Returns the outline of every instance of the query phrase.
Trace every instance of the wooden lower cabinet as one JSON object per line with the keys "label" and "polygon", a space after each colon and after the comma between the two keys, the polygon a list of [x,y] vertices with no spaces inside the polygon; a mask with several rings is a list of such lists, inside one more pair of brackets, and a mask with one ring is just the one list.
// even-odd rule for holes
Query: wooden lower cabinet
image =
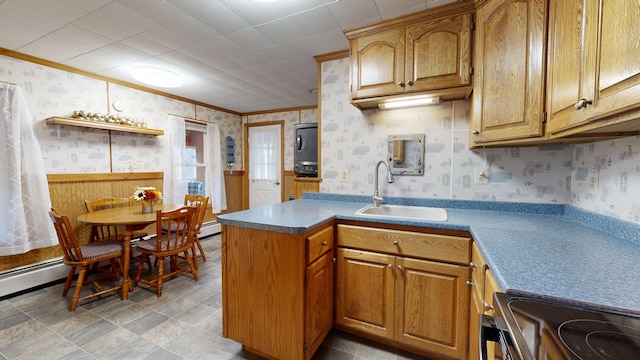
{"label": "wooden lower cabinet", "polygon": [[[358,243],[358,230],[362,231],[374,249],[377,243],[398,241],[395,246],[402,248],[406,239],[406,246],[414,246],[421,240],[426,240],[425,246],[438,235],[417,234],[412,240],[412,232],[352,227],[342,228],[339,224],[338,235],[336,289],[336,327],[437,359],[466,359],[468,351],[469,289],[467,282],[469,275],[468,264],[455,264],[410,257],[406,254],[396,254],[350,248],[341,245]],[[453,243],[461,238],[451,237]],[[342,237],[352,237],[351,241]]]}
{"label": "wooden lower cabinet", "polygon": [[[479,336],[481,314],[493,316],[493,294],[501,290],[475,242],[472,246],[472,259],[470,265],[472,271],[471,282],[472,287],[471,296],[469,323],[470,332],[469,341],[469,360],[475,360],[479,359],[480,340]],[[487,350],[487,359],[495,360],[495,353],[493,343],[489,343]]]}
{"label": "wooden lower cabinet", "polygon": [[309,360],[330,329],[333,316],[333,225],[330,224],[307,234],[291,234],[226,225],[222,225],[222,246],[221,250],[222,264],[223,327],[223,336],[240,342],[246,350],[271,359]]}

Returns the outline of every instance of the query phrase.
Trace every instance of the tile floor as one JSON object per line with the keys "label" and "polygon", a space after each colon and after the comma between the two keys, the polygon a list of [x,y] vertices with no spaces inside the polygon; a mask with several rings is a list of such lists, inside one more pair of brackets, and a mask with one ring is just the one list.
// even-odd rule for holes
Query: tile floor
{"label": "tile floor", "polygon": [[[72,289],[65,299],[61,296],[63,284],[57,284],[0,301],[0,360],[26,359],[30,360],[45,359],[49,360],[102,359],[262,359],[257,356],[243,351],[239,343],[223,338],[221,332],[221,281],[220,234],[201,239],[208,260],[200,263],[198,283],[188,275],[183,274],[166,282],[161,299],[156,297],[153,291],[137,287],[126,302],[121,301],[118,294],[81,302],[75,313],[68,312]],[[313,359],[390,359],[422,359],[424,358],[335,330],[330,333]]]}

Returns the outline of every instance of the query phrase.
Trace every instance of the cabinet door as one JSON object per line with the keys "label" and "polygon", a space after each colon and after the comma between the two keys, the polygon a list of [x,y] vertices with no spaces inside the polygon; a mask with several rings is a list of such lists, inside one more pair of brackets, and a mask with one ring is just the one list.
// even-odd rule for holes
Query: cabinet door
{"label": "cabinet door", "polygon": [[[583,92],[588,89],[583,86],[585,71],[583,60],[585,41],[585,2],[581,0],[551,0],[550,6],[549,45],[548,86],[547,94],[549,115],[548,130],[552,133],[558,130],[566,129],[570,124],[580,122],[575,119],[585,114],[580,111],[576,111],[575,106],[578,100],[588,96]],[[592,1],[587,3],[596,4]]]}
{"label": "cabinet door", "polygon": [[336,303],[336,324],[345,327],[391,339],[393,338],[394,310],[394,274],[395,260],[393,256],[357,250],[338,248],[337,252]]}
{"label": "cabinet door", "polygon": [[472,250],[472,258],[470,266],[471,272],[471,291],[469,331],[469,359],[474,360],[479,358],[479,334],[481,314],[484,312],[484,282],[486,263],[476,243],[473,243]]}
{"label": "cabinet door", "polygon": [[313,354],[320,345],[326,335],[332,327],[333,315],[333,253],[329,252],[322,256],[312,264],[307,267],[305,301],[306,307],[305,312],[305,342],[308,347],[307,356]]}
{"label": "cabinet door", "polygon": [[[559,114],[550,124],[550,130],[557,132],[564,131],[564,135],[590,130],[619,121],[623,122],[627,117],[636,118],[638,113],[626,117],[625,113],[640,110],[640,67],[637,62],[640,57],[640,48],[637,43],[637,38],[640,31],[640,9],[636,3],[624,0],[610,1],[597,0],[584,2],[574,0],[567,4],[562,1],[556,0],[551,3],[558,8],[555,14],[553,39],[558,37],[555,33],[569,33],[568,37],[574,36],[569,45],[581,45],[575,50],[583,50],[580,58],[579,69],[569,69],[574,73],[579,70],[582,76],[577,83],[570,83],[570,94],[573,98],[564,100],[563,105],[571,105],[572,99],[574,106],[581,98],[591,103],[578,110],[568,107],[567,114]],[[575,62],[576,54],[571,52],[569,61],[560,57],[560,64],[550,69],[561,68],[556,71],[565,71],[566,66]],[[552,87],[562,90],[569,80]],[[580,16],[582,21],[580,29],[576,29],[576,21]],[[623,124],[611,130],[626,130]],[[576,32],[583,29],[582,35]]]}
{"label": "cabinet door", "polygon": [[465,359],[467,354],[469,297],[470,289],[466,283],[470,273],[468,266],[461,266],[407,258],[398,258],[396,264],[398,274],[396,282],[396,339],[404,343],[450,358]]}
{"label": "cabinet door", "polygon": [[493,141],[539,137],[543,135],[544,85],[546,46],[547,0],[490,0],[478,10],[476,16],[476,58],[470,140],[471,146]]}
{"label": "cabinet door", "polygon": [[428,22],[424,24],[408,27],[406,31],[406,45],[405,68],[406,91],[409,92],[449,88],[467,85],[471,83],[470,67],[471,57],[471,13],[453,17],[449,17]]}
{"label": "cabinet door", "polygon": [[353,99],[379,96],[400,93],[404,92],[405,29],[394,29],[388,31],[352,39],[351,42],[352,94]]}

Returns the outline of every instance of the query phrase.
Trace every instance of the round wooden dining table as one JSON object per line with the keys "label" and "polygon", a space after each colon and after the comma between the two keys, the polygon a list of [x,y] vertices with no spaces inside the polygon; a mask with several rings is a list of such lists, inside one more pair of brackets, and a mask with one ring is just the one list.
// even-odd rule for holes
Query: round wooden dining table
{"label": "round wooden dining table", "polygon": [[142,213],[142,206],[127,206],[95,211],[81,215],[77,219],[78,223],[90,225],[109,225],[124,226],[125,230],[123,240],[123,270],[122,299],[127,301],[129,292],[133,290],[129,275],[131,247],[131,236],[134,231],[140,230],[157,221],[157,211],[167,212],[181,207],[185,205],[160,204],[158,203],[153,206],[154,211],[151,213]]}

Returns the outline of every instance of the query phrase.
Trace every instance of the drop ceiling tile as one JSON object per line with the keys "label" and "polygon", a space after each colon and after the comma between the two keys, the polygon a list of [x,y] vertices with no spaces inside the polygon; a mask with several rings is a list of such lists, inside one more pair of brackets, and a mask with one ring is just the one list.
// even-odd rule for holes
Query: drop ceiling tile
{"label": "drop ceiling tile", "polygon": [[189,45],[194,43],[194,42],[180,34],[174,32],[167,28],[158,26],[158,27],[140,34],[141,35],[154,41],[172,50],[181,48]]}
{"label": "drop ceiling tile", "polygon": [[139,34],[128,38],[121,41],[121,43],[125,44],[131,47],[136,48],[148,54],[153,55],[157,55],[171,51],[169,47],[163,45],[148,37],[147,36],[148,32],[143,34]]}
{"label": "drop ceiling tile", "polygon": [[332,29],[339,28],[339,24],[338,23],[327,7],[321,7],[313,10],[288,17],[291,22],[297,25],[300,30],[299,34],[305,36],[327,31]]}
{"label": "drop ceiling tile", "polygon": [[238,1],[227,1],[222,4],[248,24],[255,26],[279,19],[287,15],[281,12],[280,7],[274,3],[258,2],[243,0]]}
{"label": "drop ceiling tile", "polygon": [[296,40],[301,32],[301,29],[294,23],[287,18],[284,18],[279,20],[270,22],[266,24],[257,26],[254,28],[264,36],[270,40],[272,44],[280,44]]}
{"label": "drop ceiling tile", "polygon": [[189,1],[181,0],[163,0],[168,4],[174,7],[175,9],[188,14],[193,14],[213,7],[217,7],[220,5],[220,1],[214,0],[187,0]]}
{"label": "drop ceiling tile", "polygon": [[393,0],[375,0],[375,4],[383,20],[387,20],[393,18],[403,15],[424,10],[427,8],[426,0],[404,0],[400,2]]}
{"label": "drop ceiling tile", "polygon": [[351,29],[374,23],[381,20],[380,15],[375,5],[375,0],[360,0],[356,1],[339,1],[326,6],[340,25],[343,30]]}
{"label": "drop ceiling tile", "polygon": [[172,21],[165,24],[164,25],[167,29],[176,33],[193,42],[205,42],[221,35],[213,29],[205,25],[199,21],[189,16],[181,16]]}
{"label": "drop ceiling tile", "polygon": [[[54,33],[49,34],[19,49],[24,53],[36,56],[35,54],[49,54],[46,59],[57,62],[62,62],[88,52],[92,51],[93,47],[89,45]],[[65,44],[62,46],[59,44]]]}
{"label": "drop ceiling tile", "polygon": [[94,73],[101,74],[102,71],[115,68],[126,64],[129,60],[123,58],[117,55],[103,49],[98,49],[91,52],[83,54],[62,62],[64,64],[75,68]]}
{"label": "drop ceiling tile", "polygon": [[229,39],[235,42],[241,47],[248,50],[253,50],[271,46],[274,45],[270,40],[255,29],[249,28],[232,33],[227,35]]}
{"label": "drop ceiling tile", "polygon": [[[12,50],[18,50],[22,47],[47,35],[48,31],[45,29],[33,25],[22,23],[11,18],[0,15],[0,34],[11,34],[11,36],[2,36],[0,42],[0,47],[6,48]],[[43,54],[38,54],[33,56],[42,57]],[[16,29],[20,29],[20,31],[15,31]]]}
{"label": "drop ceiling tile", "polygon": [[219,33],[224,35],[251,27],[250,25],[226,7],[224,6],[215,6],[192,15],[195,16],[194,17],[208,27]]}
{"label": "drop ceiling tile", "polygon": [[0,13],[7,14],[11,14],[11,18],[15,21],[36,26],[47,30],[52,31],[64,26],[66,23],[65,21],[49,14],[40,7],[33,7],[21,2],[13,1],[6,1],[5,3],[0,2]]}
{"label": "drop ceiling tile", "polygon": [[57,34],[89,45],[95,48],[99,48],[107,45],[114,42],[109,38],[103,36],[98,33],[88,29],[82,28],[73,24],[69,24],[54,32]]}

